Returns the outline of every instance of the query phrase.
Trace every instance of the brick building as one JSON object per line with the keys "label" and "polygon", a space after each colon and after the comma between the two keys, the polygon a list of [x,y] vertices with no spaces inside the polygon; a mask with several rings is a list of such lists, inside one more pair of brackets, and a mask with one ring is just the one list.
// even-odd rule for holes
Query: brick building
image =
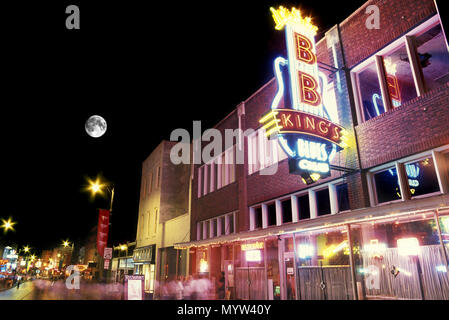
{"label": "brick building", "polygon": [[[370,0],[342,22],[329,30],[315,43],[297,42],[294,49],[287,35],[287,50],[297,50],[296,62],[293,54],[289,55],[288,66],[299,66],[312,52],[316,55],[321,103],[323,123],[333,122],[344,128],[346,141],[343,149],[329,156],[329,171],[317,177],[293,174],[291,163],[302,168],[287,138],[266,138],[261,121],[271,109],[295,108],[294,81],[290,68],[289,72],[290,93],[276,100],[281,91],[280,72],[215,126],[221,133],[228,129],[255,130],[237,138],[232,146],[209,162],[195,165],[193,172],[190,227],[191,241],[177,243],[175,249],[189,249],[189,274],[203,274],[214,280],[224,271],[227,291],[236,299],[368,299],[372,298],[415,299],[449,299],[448,259],[449,235],[449,60],[447,41],[433,0]],[[380,13],[380,28],[368,29],[366,8],[376,4]],[[235,164],[239,139],[243,142],[244,164]],[[313,87],[302,81],[303,95],[309,87],[309,97],[313,97]],[[298,155],[301,151],[298,138]]]}

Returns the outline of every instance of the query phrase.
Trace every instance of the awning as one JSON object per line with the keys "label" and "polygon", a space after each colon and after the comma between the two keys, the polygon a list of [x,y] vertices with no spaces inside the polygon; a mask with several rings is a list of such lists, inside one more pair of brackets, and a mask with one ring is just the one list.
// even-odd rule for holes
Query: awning
{"label": "awning", "polygon": [[440,195],[427,198],[414,199],[403,202],[403,201],[374,207],[359,209],[343,213],[323,216],[315,219],[309,219],[285,225],[269,227],[270,228],[242,232],[208,239],[174,244],[174,249],[187,249],[193,247],[202,247],[226,244],[238,241],[245,241],[257,239],[263,237],[282,235],[292,233],[309,231],[361,222],[365,222],[387,218],[423,213],[437,210],[440,211],[449,212],[449,195]]}

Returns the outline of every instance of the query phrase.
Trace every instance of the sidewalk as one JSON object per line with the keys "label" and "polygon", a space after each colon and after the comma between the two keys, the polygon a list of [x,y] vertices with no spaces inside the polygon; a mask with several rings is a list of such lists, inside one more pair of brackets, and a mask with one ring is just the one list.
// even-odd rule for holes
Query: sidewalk
{"label": "sidewalk", "polygon": [[19,288],[18,290],[16,286],[15,286],[9,289],[4,290],[0,292],[0,300],[28,300],[32,298],[31,292],[33,291],[34,287],[32,281],[28,281],[23,283],[22,283]]}

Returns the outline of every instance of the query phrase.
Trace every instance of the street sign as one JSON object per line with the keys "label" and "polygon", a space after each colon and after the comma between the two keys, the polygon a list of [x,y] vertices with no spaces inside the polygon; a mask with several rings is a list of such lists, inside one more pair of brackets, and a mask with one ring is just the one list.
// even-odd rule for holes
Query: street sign
{"label": "street sign", "polygon": [[125,294],[125,300],[143,300],[144,298],[144,284],[145,276],[143,275],[125,275],[125,288],[124,286]]}
{"label": "street sign", "polygon": [[106,259],[104,261],[104,269],[107,270],[109,269],[110,260]]}
{"label": "street sign", "polygon": [[104,259],[108,259],[108,260],[112,259],[112,251],[113,249],[109,247],[105,247],[107,248],[104,248]]}

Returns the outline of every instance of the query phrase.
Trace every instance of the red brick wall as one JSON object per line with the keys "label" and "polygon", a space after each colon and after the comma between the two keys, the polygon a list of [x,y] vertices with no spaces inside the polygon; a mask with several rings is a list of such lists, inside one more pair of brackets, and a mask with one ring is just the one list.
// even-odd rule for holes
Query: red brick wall
{"label": "red brick wall", "polygon": [[[364,6],[340,25],[343,44],[346,57],[347,67],[352,67],[373,54],[384,46],[402,35],[425,19],[436,13],[436,9],[433,0],[372,0],[367,2]],[[366,12],[366,8],[370,5],[378,5],[380,12],[380,29],[372,29],[370,30],[366,28],[366,21],[369,16]]]}
{"label": "red brick wall", "polygon": [[449,143],[449,82],[448,84],[414,99],[403,105],[368,121],[356,127],[361,159],[363,168],[367,168],[398,159]]}

